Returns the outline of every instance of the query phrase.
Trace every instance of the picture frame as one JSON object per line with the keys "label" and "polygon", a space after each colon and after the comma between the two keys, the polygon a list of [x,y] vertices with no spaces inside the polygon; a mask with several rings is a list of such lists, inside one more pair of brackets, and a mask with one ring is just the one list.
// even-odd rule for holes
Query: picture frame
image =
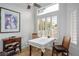
{"label": "picture frame", "polygon": [[9,33],[20,32],[20,12],[17,12],[6,8],[0,7],[0,33]]}

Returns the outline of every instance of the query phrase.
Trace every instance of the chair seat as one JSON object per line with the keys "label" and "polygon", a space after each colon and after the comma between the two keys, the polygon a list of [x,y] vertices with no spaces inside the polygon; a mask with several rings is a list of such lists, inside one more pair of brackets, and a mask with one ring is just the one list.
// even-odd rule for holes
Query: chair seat
{"label": "chair seat", "polygon": [[56,51],[61,52],[67,52],[67,49],[66,49],[60,45],[55,45],[54,48]]}

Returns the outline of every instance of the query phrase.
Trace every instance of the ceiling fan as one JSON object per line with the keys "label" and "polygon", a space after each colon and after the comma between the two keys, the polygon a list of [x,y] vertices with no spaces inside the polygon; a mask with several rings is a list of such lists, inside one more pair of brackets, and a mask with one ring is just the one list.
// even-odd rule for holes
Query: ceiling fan
{"label": "ceiling fan", "polygon": [[[38,4],[37,3],[33,3],[33,7],[34,6],[38,8],[42,7]],[[31,5],[29,4],[27,7],[27,9],[31,9]]]}

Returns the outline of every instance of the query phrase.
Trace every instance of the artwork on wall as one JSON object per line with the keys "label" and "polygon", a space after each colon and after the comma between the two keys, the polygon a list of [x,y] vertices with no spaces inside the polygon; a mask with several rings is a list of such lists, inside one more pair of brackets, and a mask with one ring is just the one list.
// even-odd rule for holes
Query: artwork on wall
{"label": "artwork on wall", "polygon": [[0,8],[0,32],[19,32],[20,30],[20,13],[12,10],[1,7]]}

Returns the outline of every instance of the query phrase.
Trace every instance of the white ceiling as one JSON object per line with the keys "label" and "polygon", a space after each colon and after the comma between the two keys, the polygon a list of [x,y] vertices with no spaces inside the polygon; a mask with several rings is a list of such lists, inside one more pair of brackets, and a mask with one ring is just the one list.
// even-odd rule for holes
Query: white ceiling
{"label": "white ceiling", "polygon": [[51,4],[56,4],[54,3],[36,3],[38,4],[42,7],[43,7],[47,6]]}
{"label": "white ceiling", "polygon": [[41,6],[44,7],[50,5],[52,3],[37,3]]}

